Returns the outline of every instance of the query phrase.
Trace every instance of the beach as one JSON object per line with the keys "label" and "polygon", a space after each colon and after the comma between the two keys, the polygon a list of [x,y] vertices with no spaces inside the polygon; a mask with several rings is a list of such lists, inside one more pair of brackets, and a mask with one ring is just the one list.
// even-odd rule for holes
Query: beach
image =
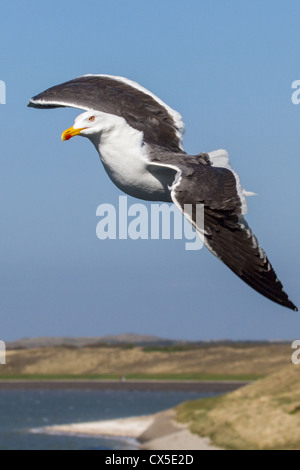
{"label": "beach", "polygon": [[201,441],[182,426],[174,422],[174,415],[164,410],[172,410],[182,403],[215,396],[226,392],[228,388],[240,388],[243,383],[197,383],[161,382],[103,381],[84,380],[80,381],[62,380],[11,380],[0,382],[0,438],[1,448],[13,450],[20,449],[51,450],[55,448],[63,450],[96,449],[123,450],[144,448],[155,449],[167,448],[172,449],[202,449],[207,447],[207,441]]}
{"label": "beach", "polygon": [[99,437],[108,436],[106,437],[132,438],[136,440],[137,448],[151,450],[220,450],[210,444],[209,439],[200,437],[190,432],[185,425],[180,424],[175,421],[175,411],[171,409],[153,415],[147,416],[134,417],[85,423],[70,424],[46,427],[40,430],[45,433],[56,434],[61,434]]}
{"label": "beach", "polygon": [[[133,449],[164,450],[211,450],[215,449],[206,437],[200,437],[190,432],[186,425],[179,424],[175,419],[174,407],[187,400],[227,393],[245,386],[247,382],[241,381],[198,381],[104,380],[39,380],[11,379],[9,380],[0,380],[0,392],[20,394],[20,413],[24,414],[24,399],[29,400],[28,407],[32,406],[31,400],[43,404],[43,408],[36,417],[36,425],[30,429],[28,436],[29,441],[28,446],[37,445],[51,445],[47,440],[46,436],[58,437],[55,446],[69,446],[71,442],[67,437],[99,439],[99,446],[105,448],[105,441],[109,442],[108,447],[116,449],[115,445],[120,445],[119,449],[123,449],[122,444],[113,444],[112,439],[115,443],[121,441]],[[94,421],[95,413],[87,406],[91,402],[104,412],[104,416],[98,415],[98,420]],[[51,400],[51,409],[58,406],[56,417],[48,414],[48,404]],[[46,416],[51,424],[44,426],[41,422],[40,416]],[[35,440],[29,436],[41,436],[41,444],[35,444]],[[114,409],[110,416],[105,417],[105,409]],[[62,410],[56,403],[64,403]],[[81,417],[78,423],[74,420],[78,418],[77,412]],[[80,448],[81,444],[77,441],[76,447]],[[72,407],[76,412],[75,417],[72,411]],[[25,412],[23,420],[28,418]],[[126,410],[124,415],[124,406]]]}

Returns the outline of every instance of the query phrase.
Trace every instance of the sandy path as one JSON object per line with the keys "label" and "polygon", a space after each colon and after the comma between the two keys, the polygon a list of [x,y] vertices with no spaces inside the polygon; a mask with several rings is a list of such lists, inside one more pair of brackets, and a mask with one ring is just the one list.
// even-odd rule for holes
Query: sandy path
{"label": "sandy path", "polygon": [[178,423],[174,420],[174,410],[168,410],[151,416],[132,417],[128,418],[103,421],[86,423],[64,425],[54,426],[43,428],[42,432],[55,433],[60,433],[83,435],[103,436],[126,437],[136,438],[140,443],[140,449],[159,450],[220,450],[210,445],[208,438],[202,438],[190,432],[185,426]]}

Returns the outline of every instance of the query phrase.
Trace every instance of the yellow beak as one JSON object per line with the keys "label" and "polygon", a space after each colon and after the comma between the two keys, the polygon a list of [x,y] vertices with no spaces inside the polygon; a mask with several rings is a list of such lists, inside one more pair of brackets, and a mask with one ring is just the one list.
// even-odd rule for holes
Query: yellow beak
{"label": "yellow beak", "polygon": [[61,137],[62,141],[70,140],[73,137],[80,134],[82,130],[87,129],[85,128],[74,129],[74,127],[72,127],[64,131]]}

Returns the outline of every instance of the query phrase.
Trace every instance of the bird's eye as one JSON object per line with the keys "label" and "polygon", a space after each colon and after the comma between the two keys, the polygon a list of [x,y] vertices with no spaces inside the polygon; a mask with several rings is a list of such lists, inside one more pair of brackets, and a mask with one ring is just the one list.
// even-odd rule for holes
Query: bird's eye
{"label": "bird's eye", "polygon": [[91,116],[90,118],[89,116],[89,121],[94,122],[95,120],[95,116]]}

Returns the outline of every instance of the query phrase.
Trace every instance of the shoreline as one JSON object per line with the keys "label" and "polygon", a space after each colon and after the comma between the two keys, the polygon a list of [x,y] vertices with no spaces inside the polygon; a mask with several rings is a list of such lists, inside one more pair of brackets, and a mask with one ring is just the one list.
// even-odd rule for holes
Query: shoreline
{"label": "shoreline", "polygon": [[222,450],[215,447],[210,443],[208,438],[198,436],[190,432],[186,425],[181,424],[175,421],[175,409],[170,409],[162,412],[147,416],[141,416],[85,423],[51,426],[33,430],[31,432],[38,432],[50,434],[60,434],[82,436],[89,436],[105,438],[112,437],[123,439],[131,439],[136,442],[139,450]]}
{"label": "shoreline", "polygon": [[105,390],[128,391],[189,391],[219,393],[227,393],[238,389],[250,383],[249,381],[183,381],[161,380],[130,380],[122,381],[118,380],[76,379],[41,379],[37,380],[33,379],[0,379],[0,390],[37,390],[41,389],[52,390],[67,390],[72,389],[77,390]]}

